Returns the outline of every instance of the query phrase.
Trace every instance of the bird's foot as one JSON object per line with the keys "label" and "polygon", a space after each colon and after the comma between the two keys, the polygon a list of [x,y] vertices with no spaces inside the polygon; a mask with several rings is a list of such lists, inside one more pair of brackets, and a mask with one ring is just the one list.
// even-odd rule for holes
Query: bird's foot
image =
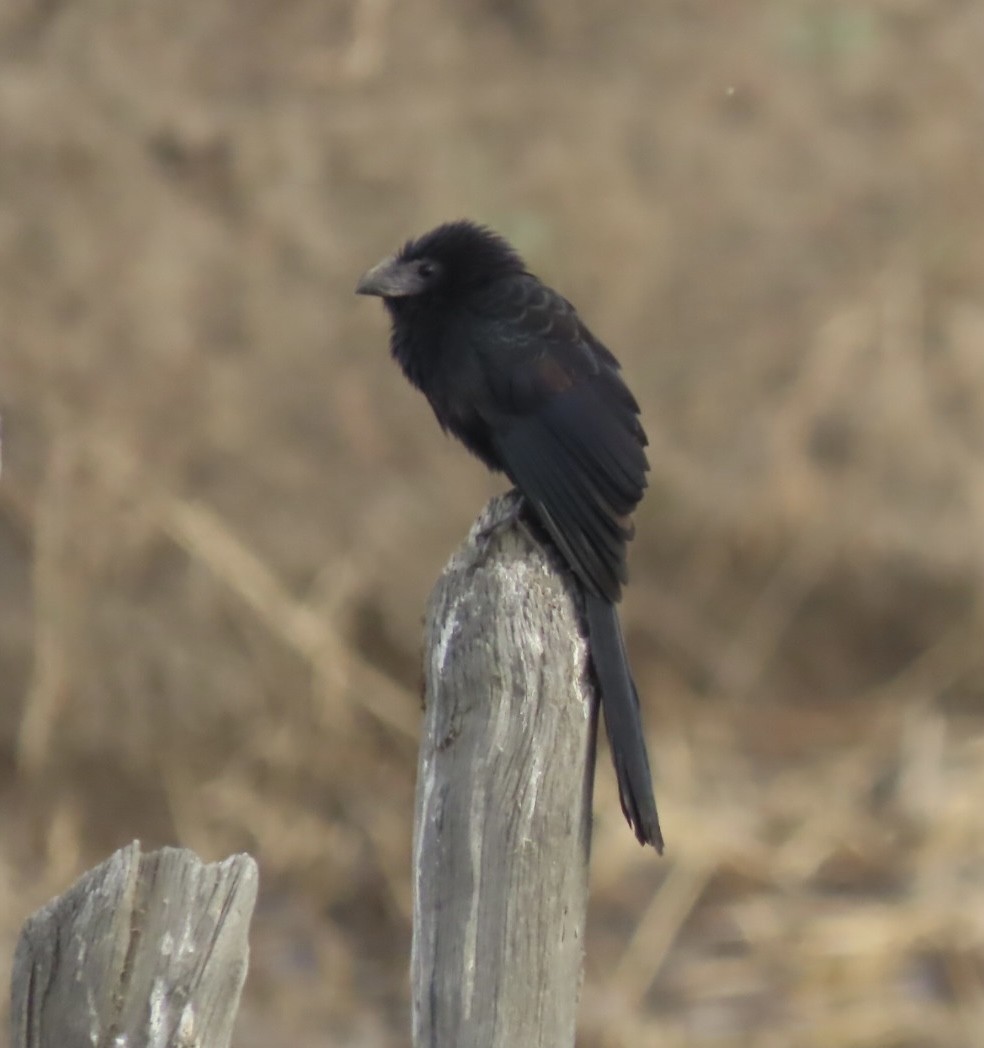
{"label": "bird's foot", "polygon": [[530,527],[529,522],[525,519],[526,501],[517,489],[513,488],[505,497],[511,499],[511,504],[505,514],[477,532],[476,539],[478,543],[485,544],[494,536],[514,526],[519,527],[531,542],[537,541]]}

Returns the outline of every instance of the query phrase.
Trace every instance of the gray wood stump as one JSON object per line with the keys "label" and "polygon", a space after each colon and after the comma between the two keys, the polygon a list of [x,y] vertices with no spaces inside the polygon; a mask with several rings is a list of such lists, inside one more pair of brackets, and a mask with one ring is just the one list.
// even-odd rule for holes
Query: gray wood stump
{"label": "gray wood stump", "polygon": [[412,964],[413,1043],[419,1048],[573,1048],[577,1001],[581,983],[597,711],[573,585],[562,569],[517,523],[507,523],[516,498],[506,495],[491,502],[445,570],[432,595],[428,611],[425,672],[426,711],[419,759],[414,838],[414,918]]}
{"label": "gray wood stump", "polygon": [[237,855],[215,864],[204,864],[190,851],[168,848],[143,856],[136,841],[81,877],[68,891],[45,906],[25,922],[16,950],[12,982],[11,1043],[16,1048],[227,1048],[248,964],[247,934],[258,886],[256,864],[248,855]]}

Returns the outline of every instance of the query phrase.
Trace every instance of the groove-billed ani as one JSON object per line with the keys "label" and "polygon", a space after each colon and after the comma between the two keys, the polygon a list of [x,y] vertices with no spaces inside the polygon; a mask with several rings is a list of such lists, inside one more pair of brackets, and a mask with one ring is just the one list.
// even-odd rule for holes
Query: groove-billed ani
{"label": "groove-billed ani", "polygon": [[648,466],[638,405],[620,377],[618,361],[584,325],[571,304],[526,271],[523,261],[505,240],[484,227],[461,220],[437,227],[369,270],[358,283],[358,293],[381,296],[392,319],[391,350],[409,380],[425,394],[441,425],[493,470],[507,474],[578,579],[583,590],[591,658],[600,693],[624,812],[640,842],[663,847],[637,698],[615,607],[626,579],[625,550],[633,532],[630,515],[643,494]]}

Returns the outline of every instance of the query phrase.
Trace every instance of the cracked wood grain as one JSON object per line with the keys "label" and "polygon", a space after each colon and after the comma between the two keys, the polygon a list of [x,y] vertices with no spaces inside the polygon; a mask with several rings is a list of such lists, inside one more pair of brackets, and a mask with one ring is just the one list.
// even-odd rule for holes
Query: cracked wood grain
{"label": "cracked wood grain", "polygon": [[574,586],[557,561],[514,518],[515,496],[493,499],[443,573],[431,597],[427,618],[425,716],[419,758],[414,841],[414,927],[412,961],[413,1036],[415,1048],[514,1048],[570,1048],[574,1045],[576,1009],[582,974],[596,713]]}
{"label": "cracked wood grain", "polygon": [[245,854],[207,865],[188,850],[169,848],[143,855],[136,841],[81,877],[70,889],[26,920],[15,952],[11,1006],[11,1044],[19,1048],[228,1048],[248,961],[248,930],[257,891],[257,864]]}

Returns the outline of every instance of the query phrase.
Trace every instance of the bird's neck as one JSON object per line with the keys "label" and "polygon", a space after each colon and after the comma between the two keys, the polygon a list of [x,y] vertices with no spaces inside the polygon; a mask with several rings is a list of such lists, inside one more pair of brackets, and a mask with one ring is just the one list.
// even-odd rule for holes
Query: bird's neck
{"label": "bird's neck", "polygon": [[425,393],[429,392],[440,366],[444,341],[444,321],[435,311],[422,309],[411,299],[398,299],[387,303],[391,314],[392,326],[390,345],[392,355],[410,382]]}

